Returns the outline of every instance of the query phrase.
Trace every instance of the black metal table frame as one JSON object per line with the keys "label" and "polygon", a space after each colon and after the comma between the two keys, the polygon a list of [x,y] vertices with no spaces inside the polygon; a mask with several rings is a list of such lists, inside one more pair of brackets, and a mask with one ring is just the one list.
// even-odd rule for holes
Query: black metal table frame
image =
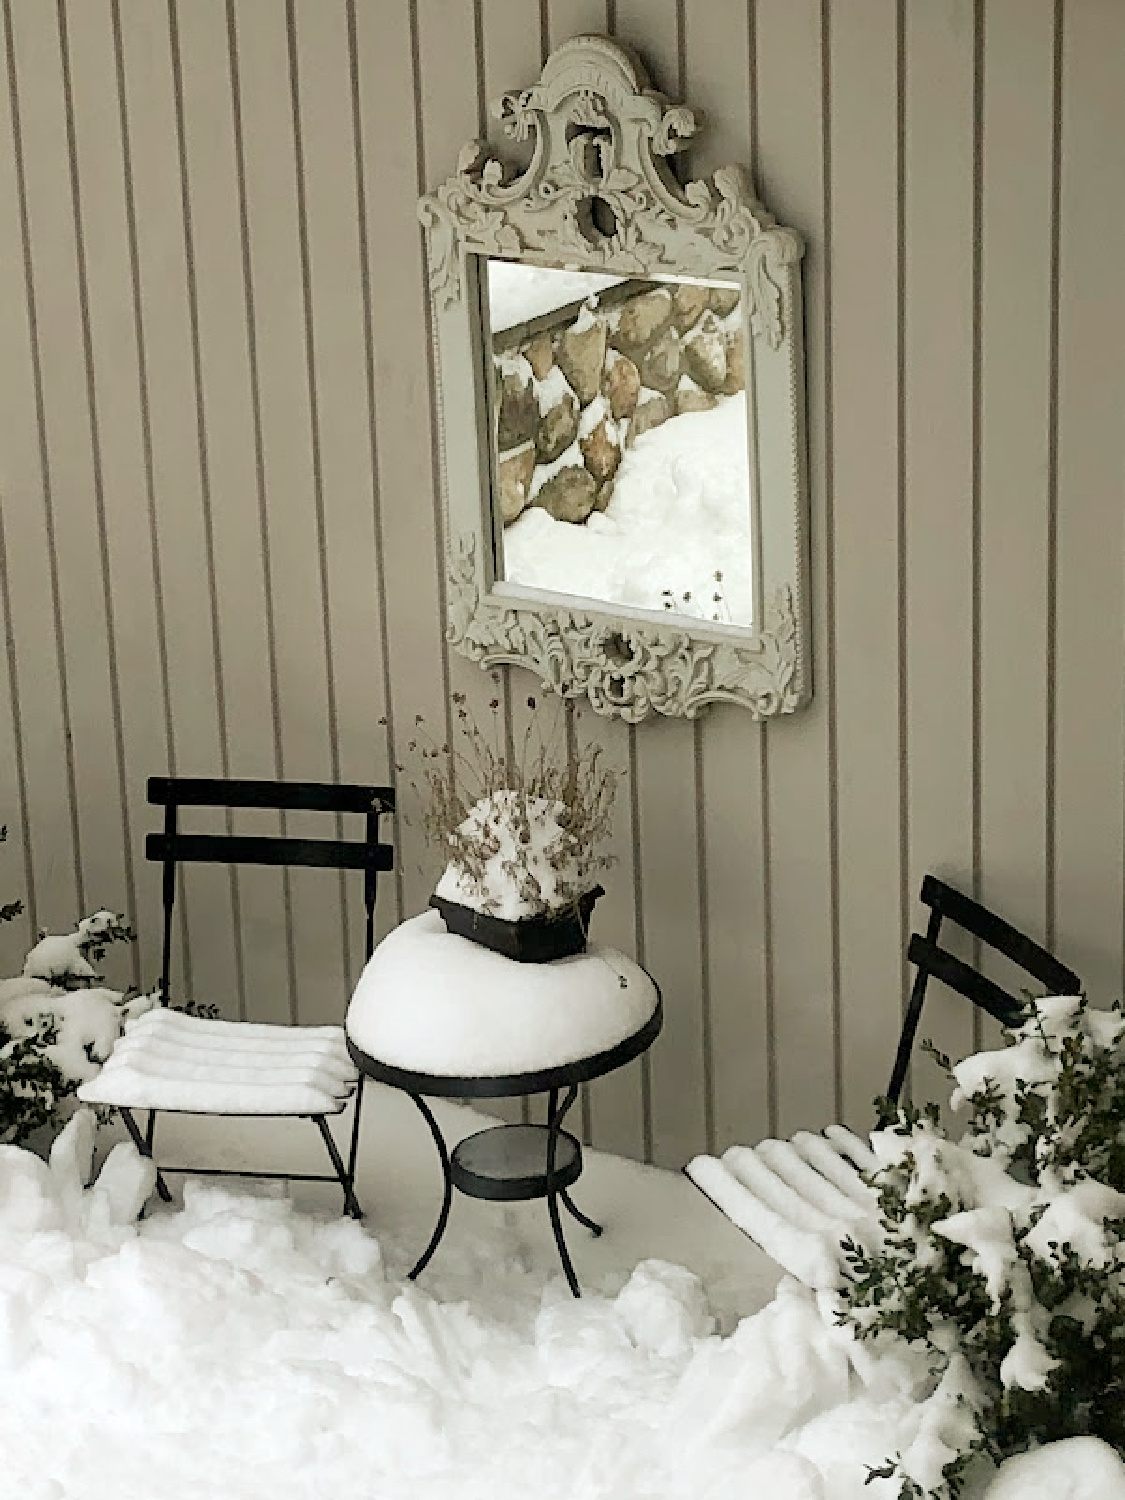
{"label": "black metal table frame", "polygon": [[581,1212],[571,1200],[567,1188],[556,1181],[556,1157],[562,1122],[577,1097],[579,1085],[609,1073],[640,1056],[654,1042],[662,1027],[662,1003],[658,992],[656,1008],[642,1027],[609,1049],[569,1063],[541,1070],[494,1076],[431,1075],[402,1068],[376,1060],[347,1039],[348,1051],[362,1074],[407,1093],[427,1123],[440,1158],[444,1182],[442,1207],[431,1240],[407,1276],[413,1280],[425,1269],[443,1237],[449,1216],[455,1183],[450,1153],[426,1096],[459,1099],[479,1099],[548,1094],[545,1189],[526,1196],[545,1196],[557,1249],[572,1295],[580,1297],[580,1289],[563,1233],[559,1205],[560,1199],[572,1216],[598,1236],[603,1228]]}

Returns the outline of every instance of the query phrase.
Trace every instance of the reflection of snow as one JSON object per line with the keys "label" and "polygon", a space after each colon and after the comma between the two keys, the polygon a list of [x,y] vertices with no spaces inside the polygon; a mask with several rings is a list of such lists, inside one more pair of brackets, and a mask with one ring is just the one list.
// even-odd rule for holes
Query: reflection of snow
{"label": "reflection of snow", "polygon": [[487,262],[490,325],[493,332],[504,330],[571,303],[582,301],[591,295],[623,280],[619,276],[544,268],[492,259]]}
{"label": "reflection of snow", "polygon": [[677,614],[744,625],[752,624],[749,487],[745,397],[741,394],[722,399],[714,410],[681,415],[642,435],[624,456],[606,512],[594,512],[583,526],[556,521],[541,507],[530,506],[504,533],[505,579],[520,585],[646,609],[673,609]]}

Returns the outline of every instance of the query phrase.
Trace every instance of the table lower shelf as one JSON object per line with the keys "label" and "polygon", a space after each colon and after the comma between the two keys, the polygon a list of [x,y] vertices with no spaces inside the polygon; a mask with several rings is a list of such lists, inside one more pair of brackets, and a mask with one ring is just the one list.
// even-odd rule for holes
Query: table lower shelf
{"label": "table lower shelf", "polygon": [[463,1139],[451,1153],[450,1174],[453,1184],[467,1196],[494,1201],[522,1201],[547,1196],[552,1187],[558,1192],[572,1185],[582,1173],[581,1143],[567,1131],[557,1131],[554,1171],[548,1174],[548,1152],[550,1132],[545,1125],[524,1124],[496,1126]]}

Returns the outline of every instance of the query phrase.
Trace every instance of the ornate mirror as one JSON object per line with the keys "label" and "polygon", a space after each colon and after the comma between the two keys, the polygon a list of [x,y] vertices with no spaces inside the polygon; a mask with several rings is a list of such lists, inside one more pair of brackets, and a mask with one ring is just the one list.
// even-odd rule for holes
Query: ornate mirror
{"label": "ornate mirror", "polygon": [[441,426],[451,642],[481,664],[519,663],[563,696],[587,695],[597,712],[637,722],[650,712],[693,717],[710,701],[733,700],[761,717],[794,710],[809,699],[803,365],[798,234],[774,224],[737,166],[679,185],[668,162],[697,131],[694,114],[653,91],[638,59],[606,38],[582,35],[555,50],[535,88],[505,95],[494,109],[511,138],[533,144],[529,166],[511,172],[478,141],[463,149],[456,173],[419,204],[427,235]]}

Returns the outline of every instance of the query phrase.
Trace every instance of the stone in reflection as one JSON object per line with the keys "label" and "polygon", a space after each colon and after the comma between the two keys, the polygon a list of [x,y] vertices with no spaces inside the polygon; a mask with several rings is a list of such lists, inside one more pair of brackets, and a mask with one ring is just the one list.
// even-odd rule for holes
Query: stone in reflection
{"label": "stone in reflection", "polygon": [[503,576],[510,582],[551,592],[742,626],[752,625],[750,492],[741,295],[735,285],[681,281],[632,281],[581,272],[566,272],[491,260],[488,281],[495,396],[492,427],[503,534]]}

